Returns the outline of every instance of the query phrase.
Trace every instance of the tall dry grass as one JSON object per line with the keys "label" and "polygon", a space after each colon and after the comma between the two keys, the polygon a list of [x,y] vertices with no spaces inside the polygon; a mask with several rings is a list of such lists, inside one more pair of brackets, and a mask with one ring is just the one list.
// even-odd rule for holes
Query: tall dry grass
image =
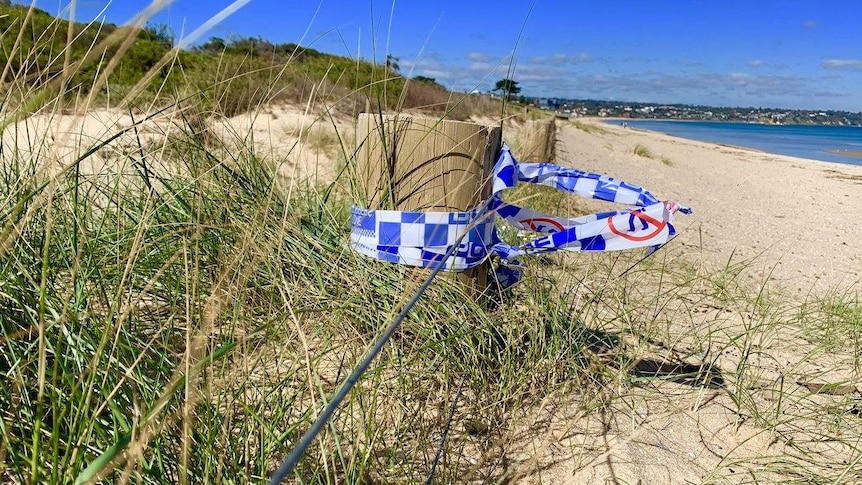
{"label": "tall dry grass", "polygon": [[[347,132],[314,141],[337,151],[346,169],[329,185],[280,177],[276,161],[262,156],[246,133],[207,134],[210,113],[254,112],[279,95],[283,79],[245,64],[219,66],[212,83],[193,84],[172,103],[133,98],[130,105],[153,106],[128,126],[111,128],[63,157],[55,152],[60,143],[45,136],[17,137],[34,131],[34,114],[57,118],[72,106],[90,110],[81,91],[56,90],[52,83],[12,78],[3,85],[0,197],[0,365],[5,384],[0,391],[0,480],[24,483],[243,483],[263,480],[283,457],[380,330],[385,327],[416,286],[412,271],[360,258],[346,249],[352,153]],[[849,292],[798,303],[763,289],[753,292],[743,276],[746,264],[731,264],[714,274],[661,254],[642,262],[639,255],[554,256],[528,262],[525,281],[498,298],[493,309],[481,308],[449,279],[441,279],[422,300],[295,471],[296,482],[417,482],[426,480],[459,383],[465,382],[435,479],[439,482],[500,482],[537,474],[522,453],[536,407],[554,399],[582,400],[586,409],[602,408],[644,384],[690,377],[693,389],[716,387],[733,398],[739,418],[753,421],[789,444],[783,461],[722,462],[709,477],[717,483],[743,469],[820,482],[860,480],[859,422],[852,394],[792,390],[767,377],[753,357],[777,350],[765,341],[780,328],[794,328],[808,345],[781,382],[792,380],[830,351],[854,362],[849,380],[858,380],[860,309],[857,293]],[[488,100],[449,94],[413,83],[403,92],[404,102],[457,117],[474,115]],[[315,80],[309,109],[326,113],[358,91],[333,79]],[[510,196],[553,211],[578,211],[555,194],[526,190]],[[635,371],[645,358],[689,365],[687,373],[654,374]],[[726,349],[739,352],[737,364],[715,375],[712,366]],[[730,316],[702,321],[699,309],[713,307]],[[832,449],[814,445],[827,439]]]}

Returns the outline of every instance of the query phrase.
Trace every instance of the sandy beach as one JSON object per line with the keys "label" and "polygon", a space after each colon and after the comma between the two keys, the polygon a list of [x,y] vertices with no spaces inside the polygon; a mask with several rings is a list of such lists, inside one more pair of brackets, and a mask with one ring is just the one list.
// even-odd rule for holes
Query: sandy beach
{"label": "sandy beach", "polygon": [[[858,458],[860,392],[858,351],[820,347],[797,326],[784,328],[779,317],[747,300],[723,302],[698,288],[676,299],[672,289],[661,294],[645,272],[644,293],[666,303],[650,323],[660,322],[662,342],[656,343],[614,316],[593,321],[594,331],[616,336],[621,343],[593,357],[615,376],[585,392],[551,393],[540,405],[518,411],[500,432],[501,437],[484,449],[463,427],[468,411],[459,410],[451,442],[472,444],[452,457],[465,463],[504,459],[511,482],[568,484],[625,483],[633,484],[748,483],[820,476],[822,469],[798,473],[793,469],[801,463],[829,458],[826,468],[845,466]],[[674,258],[705,267],[704,274],[737,263],[748,267],[743,276],[755,290],[768,280],[771,290],[782,297],[776,314],[801,302],[836,293],[858,292],[862,268],[862,224],[862,167],[806,160],[739,148],[692,141],[604,123],[599,118],[558,122],[556,163],[607,175],[647,188],[658,197],[692,207],[693,215],[676,215],[677,235],[655,259]],[[227,146],[251,146],[276,165],[285,180],[331,181],[338,166],[338,135],[353,133],[350,119],[323,120],[291,106],[270,106],[252,115],[207,120],[206,127]],[[10,130],[6,135],[46,163],[65,164],[100,137],[129,127],[133,121],[120,112],[100,111],[84,117],[69,115],[33,119],[39,130]],[[97,172],[135,146],[131,133],[96,153],[87,169]],[[146,142],[156,143],[181,125],[175,117],[149,122],[140,129]],[[817,441],[825,419],[855,420],[848,431],[834,425],[823,436],[847,436],[842,442]],[[579,206],[592,213],[610,209],[608,203],[585,201]],[[504,138],[517,139],[523,126],[511,121],[504,130]],[[685,375],[711,374],[708,383]],[[771,414],[769,420],[757,419],[760,409]],[[584,255],[569,254],[566,261],[576,261]],[[624,304],[625,311],[641,311]],[[772,464],[761,474],[762,464]]]}
{"label": "sandy beach", "polygon": [[[670,249],[698,256],[718,265],[752,259],[762,277],[770,275],[780,285],[797,293],[843,290],[857,285],[862,275],[862,225],[857,223],[862,213],[862,167],[796,158],[740,148],[693,141],[604,123],[598,119],[579,121],[599,128],[601,132],[588,133],[568,125],[560,130],[558,162],[611,176],[646,187],[660,198],[675,200],[694,209],[694,214],[676,218],[680,234]],[[633,150],[639,144],[653,153],[653,159],[635,155]]]}
{"label": "sandy beach", "polygon": [[[806,329],[757,323],[755,306],[715,303],[666,310],[668,344],[653,347],[654,360],[637,354],[633,375],[659,376],[671,356],[678,352],[693,355],[685,361],[702,372],[706,361],[725,381],[720,386],[700,386],[681,379],[657,380],[625,390],[606,389],[614,398],[595,409],[576,395],[554,398],[526,419],[524,438],[512,446],[523,451],[523,483],[594,484],[770,483],[786,479],[805,481],[821,472],[805,469],[808,461],[837,463],[826,468],[851,466],[857,454],[852,443],[859,441],[853,425],[837,423],[830,431],[849,438],[850,445],[819,438],[829,409],[846,409],[849,418],[861,393],[853,349],[834,347],[828,351],[802,336]],[[669,254],[719,269],[731,261],[751,260],[747,276],[754,288],[766,281],[788,301],[798,301],[831,292],[858,292],[862,267],[860,216],[862,212],[862,167],[826,163],[670,137],[666,135],[605,124],[597,119],[558,123],[557,163],[606,174],[650,189],[657,197],[692,206],[694,215],[676,217],[679,236],[668,245]],[[729,341],[757,334],[756,355],[743,357],[731,343],[714,358],[702,342],[719,333]],[[744,375],[750,409],[769,410],[769,418],[756,419],[757,411],[741,412],[730,383]],[[647,149],[652,158],[633,154],[638,145]],[[836,383],[835,392],[824,392],[820,383]],[[590,202],[592,210],[601,210],[608,205]]]}

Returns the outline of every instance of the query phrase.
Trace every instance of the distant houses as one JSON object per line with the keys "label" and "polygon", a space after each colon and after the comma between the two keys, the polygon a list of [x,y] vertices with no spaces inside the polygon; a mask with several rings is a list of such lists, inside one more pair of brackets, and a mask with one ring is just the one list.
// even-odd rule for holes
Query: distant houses
{"label": "distant houses", "polygon": [[[563,118],[587,116],[615,118],[720,121],[773,124],[810,124],[840,126],[862,126],[862,113],[854,113],[841,111],[799,110],[767,108],[715,107],[673,104],[667,104],[568,99],[556,97],[538,97],[529,99],[529,104],[536,108],[554,112],[555,116]],[[495,92],[481,93],[474,91],[470,94],[480,94],[495,97],[499,97]]]}
{"label": "distant houses", "polygon": [[843,126],[862,126],[862,113],[855,113],[839,111],[799,110],[764,108],[733,108],[645,103],[624,103],[609,101],[587,100],[570,100],[559,98],[538,98],[533,101],[535,106],[543,108],[573,117],[582,116],[591,116],[617,118],[725,121],[772,124],[809,124]]}

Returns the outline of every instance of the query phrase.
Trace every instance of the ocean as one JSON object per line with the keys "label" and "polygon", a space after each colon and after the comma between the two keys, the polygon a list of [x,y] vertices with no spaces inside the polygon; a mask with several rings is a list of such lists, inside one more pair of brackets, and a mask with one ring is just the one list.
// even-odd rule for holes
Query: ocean
{"label": "ocean", "polygon": [[[817,160],[856,165],[862,165],[862,157],[830,153],[826,150],[862,151],[862,127],[795,125],[774,125],[722,122],[690,121],[625,120],[628,126],[664,133],[678,137],[707,142],[732,145],[760,150],[772,153]],[[619,124],[621,121],[607,121],[612,124]]]}

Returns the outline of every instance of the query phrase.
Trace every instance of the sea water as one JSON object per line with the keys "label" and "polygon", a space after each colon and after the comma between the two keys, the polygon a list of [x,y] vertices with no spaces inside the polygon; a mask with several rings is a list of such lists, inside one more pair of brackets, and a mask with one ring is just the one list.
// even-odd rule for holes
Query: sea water
{"label": "sea water", "polygon": [[[728,122],[686,121],[624,120],[626,124],[631,127],[666,133],[672,136],[707,142],[732,145],[778,154],[824,161],[858,165],[862,165],[862,157],[830,153],[826,150],[838,150],[862,152],[862,127],[799,125],[774,125]],[[621,120],[608,123],[621,124]]]}

